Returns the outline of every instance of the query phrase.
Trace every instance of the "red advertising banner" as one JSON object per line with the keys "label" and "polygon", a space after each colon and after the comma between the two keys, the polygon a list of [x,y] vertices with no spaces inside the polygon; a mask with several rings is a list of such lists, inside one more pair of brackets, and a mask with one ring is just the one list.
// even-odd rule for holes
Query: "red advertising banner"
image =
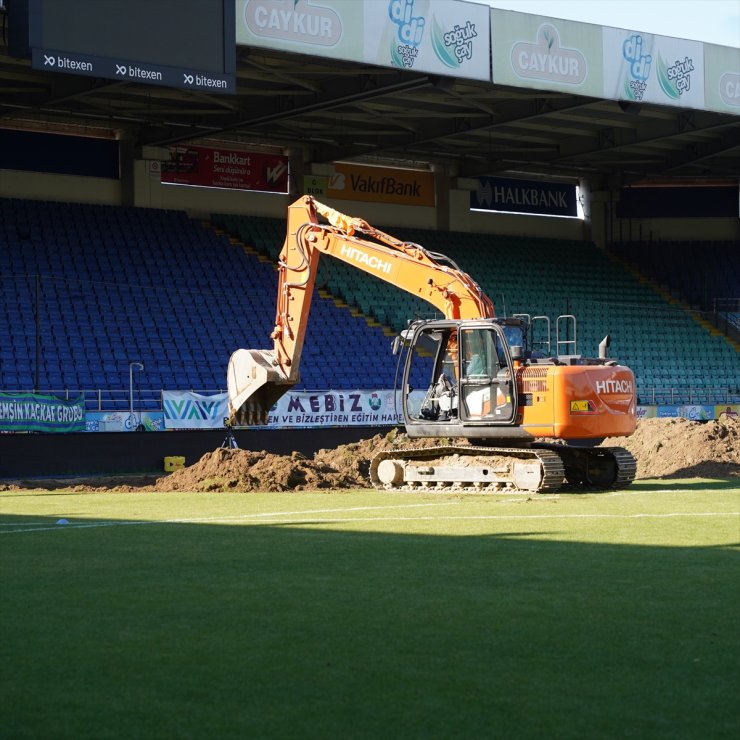
{"label": "red advertising banner", "polygon": [[243,151],[187,146],[177,146],[170,149],[170,161],[162,164],[161,183],[269,192],[288,193],[288,160],[287,156]]}

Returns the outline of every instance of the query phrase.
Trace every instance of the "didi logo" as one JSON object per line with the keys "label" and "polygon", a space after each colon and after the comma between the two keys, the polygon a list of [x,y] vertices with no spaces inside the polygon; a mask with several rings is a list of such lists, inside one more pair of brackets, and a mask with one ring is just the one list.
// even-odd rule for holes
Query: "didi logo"
{"label": "didi logo", "polygon": [[421,44],[426,19],[422,16],[414,16],[414,0],[390,0],[389,5],[389,16],[392,22],[398,26],[398,38],[402,43],[417,47]]}

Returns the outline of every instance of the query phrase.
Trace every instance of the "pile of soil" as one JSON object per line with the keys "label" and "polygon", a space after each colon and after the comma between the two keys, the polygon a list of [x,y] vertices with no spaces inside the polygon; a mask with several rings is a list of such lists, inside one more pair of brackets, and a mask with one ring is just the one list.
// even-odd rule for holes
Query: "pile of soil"
{"label": "pile of soil", "polygon": [[[220,448],[206,454],[193,465],[158,478],[140,477],[75,480],[16,481],[0,485],[0,491],[34,488],[68,488],[74,491],[289,491],[370,488],[369,465],[376,452],[405,447],[426,447],[449,443],[468,444],[464,439],[411,439],[406,434],[393,430],[385,435],[376,435],[370,439],[320,451],[310,458],[298,453],[283,455],[237,449]],[[740,421],[730,416],[715,421],[697,422],[673,418],[640,420],[633,437],[608,439],[603,444],[627,448],[637,459],[637,478],[728,478],[740,475]]]}
{"label": "pile of soil", "polygon": [[393,430],[385,435],[376,435],[370,439],[318,451],[311,459],[297,452],[290,455],[278,455],[265,452],[221,448],[205,454],[195,465],[175,471],[157,482],[155,489],[165,491],[289,491],[362,488],[371,487],[369,469],[372,458],[380,451],[410,446],[421,447],[433,446],[451,441],[429,439],[411,440],[404,434]]}
{"label": "pile of soil", "polygon": [[635,434],[628,438],[614,438],[606,440],[604,444],[624,447],[630,451],[637,460],[637,478],[724,478],[740,476],[740,420],[736,417],[723,416],[717,420],[705,422],[696,422],[678,418],[661,418],[643,419],[638,422]]}
{"label": "pile of soil", "polygon": [[[289,456],[243,450],[219,449],[205,455],[195,464],[160,479],[153,488],[163,491],[289,491],[361,488],[370,487],[369,466],[374,455],[381,451],[409,446],[424,447],[447,443],[466,444],[465,440],[410,439],[407,435],[395,430],[386,435],[377,435],[370,439],[319,451],[310,459],[296,452]],[[694,422],[683,419],[645,419],[638,422],[637,429],[633,437],[608,439],[603,444],[625,447],[637,458],[637,478],[740,477],[740,423],[736,418],[724,418],[708,422]]]}
{"label": "pile of soil", "polygon": [[[370,439],[319,451],[310,459],[296,452],[289,456],[243,450],[219,449],[205,455],[195,464],[160,479],[155,486],[155,490],[222,491],[273,491],[363,488],[370,487],[369,470],[370,462],[377,452],[410,446],[425,447],[448,443],[467,444],[466,440],[413,439],[395,430],[386,435],[377,435]],[[694,422],[683,419],[646,419],[639,421],[633,437],[608,439],[603,444],[626,447],[638,460],[637,478],[740,477],[740,421],[724,417],[718,421]]]}

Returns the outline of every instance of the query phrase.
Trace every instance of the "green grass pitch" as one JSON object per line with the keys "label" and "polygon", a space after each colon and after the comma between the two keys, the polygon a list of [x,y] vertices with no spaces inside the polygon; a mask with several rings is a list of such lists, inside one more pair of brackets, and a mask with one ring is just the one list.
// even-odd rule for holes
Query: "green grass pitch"
{"label": "green grass pitch", "polygon": [[244,494],[79,493],[59,491],[0,492],[0,736],[10,738],[214,737],[303,738],[552,738],[740,738],[740,488],[735,481],[640,481],[624,491],[582,494],[462,496],[361,491],[328,493]]}

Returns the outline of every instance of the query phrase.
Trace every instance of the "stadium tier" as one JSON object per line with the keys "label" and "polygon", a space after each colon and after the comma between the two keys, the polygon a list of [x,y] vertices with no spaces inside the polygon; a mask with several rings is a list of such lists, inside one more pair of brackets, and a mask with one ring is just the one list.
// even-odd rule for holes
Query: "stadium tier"
{"label": "stadium tier", "polygon": [[[75,397],[83,391],[89,409],[127,409],[132,389],[137,409],[161,408],[161,390],[223,391],[228,358],[237,347],[270,348],[277,281],[275,262],[284,238],[284,220],[255,217],[213,216],[213,228],[176,211],[5,199],[0,200],[0,265],[4,283],[0,300],[0,384],[3,391],[40,390]],[[523,313],[554,318],[561,314],[577,315],[577,350],[593,355],[606,332],[613,336],[612,354],[634,369],[642,402],[726,402],[738,397],[738,352],[720,335],[711,333],[688,312],[636,278],[617,261],[588,243],[392,229],[393,234],[446,254],[477,279],[496,304],[499,316]],[[393,388],[397,365],[390,352],[391,332],[403,329],[410,318],[435,316],[430,305],[333,259],[321,264],[304,348],[299,389]]]}
{"label": "stadium tier", "polygon": [[740,249],[737,242],[683,242],[668,241],[652,243],[648,245],[628,242],[615,244],[611,247],[612,251],[623,259],[636,265],[640,271],[646,274],[688,303],[706,311],[724,310],[737,311],[740,304]]}
{"label": "stadium tier", "polygon": [[[75,396],[84,391],[88,408],[128,409],[131,383],[137,408],[161,408],[161,389],[212,392],[225,389],[226,366],[231,353],[239,347],[271,347],[277,277],[274,266],[261,262],[182,212],[6,199],[0,200],[0,265],[4,283],[0,303],[0,384],[5,391],[37,390]],[[304,355],[301,388],[393,387],[393,368],[370,361],[372,357],[389,350],[390,340],[379,327],[368,327],[363,319],[337,307],[331,299],[315,297]],[[130,364],[143,363],[144,370]]]}
{"label": "stadium tier", "polygon": [[[607,333],[612,337],[611,354],[635,371],[640,402],[672,404],[737,402],[740,397],[740,359],[737,349],[712,327],[698,320],[693,313],[613,255],[586,242],[388,228],[393,235],[447,255],[476,279],[495,304],[498,315],[524,314],[549,317],[552,329],[551,353],[556,354],[556,317],[565,314],[576,315],[576,347],[582,354],[597,355],[599,343]],[[430,305],[375,278],[335,260],[325,259],[320,268],[316,284],[397,332],[412,318],[434,316]],[[276,260],[284,238],[284,223],[278,219],[213,215],[214,222],[269,259]],[[566,322],[560,325],[561,353],[568,354],[574,349]]]}

